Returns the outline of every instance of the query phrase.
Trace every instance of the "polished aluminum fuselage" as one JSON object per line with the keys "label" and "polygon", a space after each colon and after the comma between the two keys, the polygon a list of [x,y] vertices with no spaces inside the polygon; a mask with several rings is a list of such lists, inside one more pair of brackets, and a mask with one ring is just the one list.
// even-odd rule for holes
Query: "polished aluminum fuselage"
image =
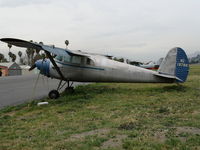
{"label": "polished aluminum fuselage", "polygon": [[[156,76],[155,75],[156,72],[135,66],[124,63],[118,62],[107,58],[107,57],[95,55],[90,56],[94,63],[93,65],[79,64],[67,63],[60,61],[55,60],[57,64],[66,79],[70,81],[87,82],[109,82],[128,83],[170,83],[174,81],[174,80]],[[60,77],[55,69],[51,63],[50,65],[50,77],[60,79]]]}

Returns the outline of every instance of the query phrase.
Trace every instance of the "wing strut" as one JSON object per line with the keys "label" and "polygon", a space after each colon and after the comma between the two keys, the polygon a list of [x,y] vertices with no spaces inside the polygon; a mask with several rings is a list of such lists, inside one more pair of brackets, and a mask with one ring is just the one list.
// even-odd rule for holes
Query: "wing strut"
{"label": "wing strut", "polygon": [[62,73],[59,67],[58,67],[50,53],[51,52],[45,51],[46,54],[54,66],[59,75],[60,75],[62,81],[63,80],[65,79],[65,78]]}

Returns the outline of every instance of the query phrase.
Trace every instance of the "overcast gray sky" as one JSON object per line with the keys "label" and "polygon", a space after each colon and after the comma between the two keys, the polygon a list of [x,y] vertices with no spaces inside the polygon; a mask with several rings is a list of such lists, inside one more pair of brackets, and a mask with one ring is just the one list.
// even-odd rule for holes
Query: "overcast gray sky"
{"label": "overcast gray sky", "polygon": [[[7,37],[13,37],[27,40],[42,41],[46,44],[54,44],[60,47],[65,47],[64,42],[67,38],[70,42],[69,49],[80,49],[90,52],[94,52],[119,56],[141,61],[156,60],[166,55],[167,51],[176,46],[182,47],[189,54],[199,50],[200,38],[200,1],[198,0],[144,0],[55,0],[0,0],[0,38]],[[3,43],[0,43],[0,51],[4,53],[8,50],[7,45]],[[18,51],[20,48],[13,47],[12,49]]]}

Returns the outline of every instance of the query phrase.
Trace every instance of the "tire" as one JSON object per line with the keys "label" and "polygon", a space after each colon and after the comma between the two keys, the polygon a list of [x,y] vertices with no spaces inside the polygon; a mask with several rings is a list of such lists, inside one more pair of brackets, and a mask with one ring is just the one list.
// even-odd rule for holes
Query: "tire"
{"label": "tire", "polygon": [[60,95],[58,91],[57,90],[54,90],[50,91],[48,95],[50,99],[57,99]]}

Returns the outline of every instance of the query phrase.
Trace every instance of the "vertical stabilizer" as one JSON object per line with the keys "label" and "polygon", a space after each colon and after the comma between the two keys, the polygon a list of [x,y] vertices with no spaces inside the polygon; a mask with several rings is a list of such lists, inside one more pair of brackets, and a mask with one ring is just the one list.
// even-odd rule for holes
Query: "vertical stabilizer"
{"label": "vertical stabilizer", "polygon": [[179,48],[180,47],[175,47],[169,51],[167,55],[162,62],[158,70],[158,73],[161,74],[167,75],[174,76],[177,78],[177,82],[185,82],[187,78],[189,70],[189,62],[186,54],[183,49]]}

